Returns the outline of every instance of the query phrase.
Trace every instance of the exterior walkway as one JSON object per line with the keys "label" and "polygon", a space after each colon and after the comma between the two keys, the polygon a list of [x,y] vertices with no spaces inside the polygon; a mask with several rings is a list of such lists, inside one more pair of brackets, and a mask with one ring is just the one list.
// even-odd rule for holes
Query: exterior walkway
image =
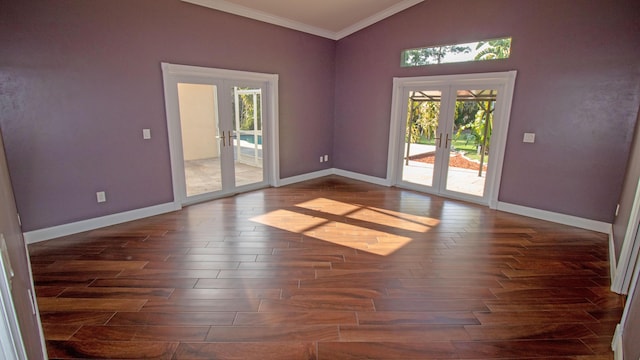
{"label": "exterior walkway", "polygon": [[[483,172],[482,176],[478,176],[478,171],[461,168],[449,167],[447,178],[447,190],[481,197],[484,193],[486,178],[486,172]],[[403,160],[403,180],[412,183],[427,186],[433,185],[433,177],[434,165],[422,162],[410,160],[407,165]],[[412,144],[409,148],[410,156],[434,152],[436,147],[432,145]]]}

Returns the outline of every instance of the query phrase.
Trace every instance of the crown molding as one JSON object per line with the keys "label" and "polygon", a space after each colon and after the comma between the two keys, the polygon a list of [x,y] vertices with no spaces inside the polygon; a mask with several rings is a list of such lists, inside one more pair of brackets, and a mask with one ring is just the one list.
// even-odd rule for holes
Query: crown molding
{"label": "crown molding", "polygon": [[297,21],[275,15],[262,11],[240,5],[223,0],[181,0],[181,1],[237,15],[272,24],[295,30],[334,40],[339,40],[373,24],[424,1],[425,0],[405,0],[374,15],[360,21],[342,30],[336,32],[302,23]]}
{"label": "crown molding", "polygon": [[339,40],[376,23],[394,15],[409,8],[414,6],[424,1],[425,0],[405,0],[401,2],[380,12],[358,22],[336,33],[335,32],[334,40]]}

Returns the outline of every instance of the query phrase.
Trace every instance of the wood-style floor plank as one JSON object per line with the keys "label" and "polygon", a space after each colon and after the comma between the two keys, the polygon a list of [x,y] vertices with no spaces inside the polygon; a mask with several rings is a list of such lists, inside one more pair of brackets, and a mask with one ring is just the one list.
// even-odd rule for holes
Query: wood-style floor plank
{"label": "wood-style floor plank", "polygon": [[278,188],[266,189],[190,206],[175,212],[30,245],[29,249],[47,349],[51,359],[314,359],[499,359],[596,360],[613,359],[609,344],[623,310],[624,298],[610,292],[607,235],[501,212],[474,205],[400,189],[383,187],[332,176]]}
{"label": "wood-style floor plank", "polygon": [[313,360],[317,359],[316,343],[310,342],[305,342],[285,341],[283,342],[265,342],[223,343],[219,342],[211,343],[192,343],[184,342],[179,345],[173,359],[178,360],[186,359],[193,360],[209,360],[213,359],[224,360],[235,360],[239,359],[256,360],[268,359],[295,360]]}

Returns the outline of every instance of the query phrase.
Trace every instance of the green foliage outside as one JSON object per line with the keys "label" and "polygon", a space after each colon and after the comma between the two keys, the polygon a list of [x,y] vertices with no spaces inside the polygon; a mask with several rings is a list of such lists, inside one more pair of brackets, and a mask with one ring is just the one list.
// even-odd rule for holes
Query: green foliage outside
{"label": "green foliage outside", "polygon": [[407,125],[411,127],[411,132],[408,128],[406,133],[411,134],[411,142],[415,143],[424,136],[427,139],[435,139],[438,122],[438,114],[440,110],[440,102],[430,101],[419,102],[417,101],[409,101],[408,113],[410,118]]}
{"label": "green foliage outside", "polygon": [[467,46],[451,45],[440,46],[407,50],[404,54],[404,62],[405,66],[417,66],[433,64],[440,64],[445,56],[449,54],[454,54],[467,53],[471,52],[471,48]]}
{"label": "green foliage outside", "polygon": [[[484,162],[488,162],[488,153],[490,141],[493,115],[493,101],[457,101],[454,118],[454,139],[451,146],[457,151],[464,151],[468,158],[479,160],[478,147],[484,144],[486,135],[486,144]],[[408,110],[407,134],[411,135],[405,139],[413,143],[432,145],[436,144],[436,135],[440,105],[440,101],[409,101]],[[488,119],[488,128],[485,126]],[[486,115],[489,110],[489,116]]]}
{"label": "green foliage outside", "polygon": [[475,60],[485,60],[504,59],[509,58],[510,54],[511,42],[512,38],[504,38],[492,40],[479,42],[476,48],[476,51],[486,44],[490,45],[481,51],[475,56]]}
{"label": "green foliage outside", "polygon": [[[239,108],[240,110],[240,130],[254,130],[254,113],[257,109],[254,109],[253,95],[249,94],[239,94],[238,96],[240,100]],[[261,130],[261,113],[262,112],[258,111],[257,116],[258,123],[257,126],[257,130]],[[259,110],[261,106],[260,102],[261,98],[258,94],[257,104],[258,110]]]}

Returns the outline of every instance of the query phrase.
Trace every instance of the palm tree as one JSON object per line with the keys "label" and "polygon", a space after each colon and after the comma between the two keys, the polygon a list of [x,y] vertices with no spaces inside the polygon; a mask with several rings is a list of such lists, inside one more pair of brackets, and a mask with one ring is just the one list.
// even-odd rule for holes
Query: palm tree
{"label": "palm tree", "polygon": [[512,38],[503,38],[499,39],[485,41],[480,41],[476,47],[476,51],[486,45],[489,45],[481,51],[475,56],[475,60],[484,60],[503,59],[508,58],[510,54],[511,42]]}

